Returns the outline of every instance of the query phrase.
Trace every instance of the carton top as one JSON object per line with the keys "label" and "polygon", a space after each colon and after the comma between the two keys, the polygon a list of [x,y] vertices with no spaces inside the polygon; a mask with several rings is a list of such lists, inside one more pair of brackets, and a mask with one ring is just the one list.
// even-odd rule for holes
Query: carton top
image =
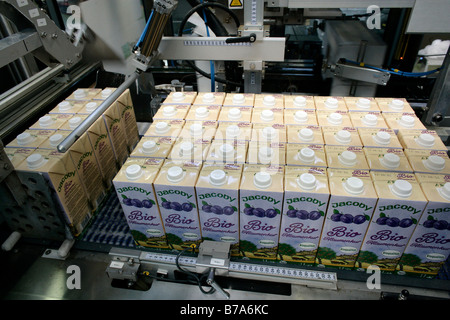
{"label": "carton top", "polygon": [[246,122],[251,122],[253,112],[253,108],[249,106],[238,106],[234,107],[222,108],[218,117],[218,121],[222,122],[230,121],[237,122],[235,121]]}
{"label": "carton top", "polygon": [[60,153],[56,150],[44,149],[36,149],[33,153],[28,156],[17,168],[18,171],[57,173],[59,174],[63,173],[67,173],[67,171],[71,171],[76,170],[70,157],[69,153]]}
{"label": "carton top", "polygon": [[402,172],[411,172],[413,171],[411,167],[407,158],[402,149],[396,148],[364,148],[364,152],[369,166],[372,170],[397,171]]}
{"label": "carton top", "polygon": [[328,126],[336,126],[353,127],[353,124],[350,117],[348,112],[343,110],[330,111],[328,110],[319,110],[318,108],[317,112],[317,116],[318,124],[323,127]]}
{"label": "carton top", "polygon": [[10,143],[5,147],[24,148],[38,148],[48,137],[52,136],[55,132],[54,130],[26,130],[19,135]]}
{"label": "carton top", "polygon": [[313,96],[293,95],[285,95],[284,98],[284,104],[286,109],[294,108],[295,109],[316,109],[314,97]]}
{"label": "carton top", "polygon": [[323,133],[325,144],[330,145],[336,145],[359,146],[363,146],[359,136],[357,129],[352,127],[344,127],[340,126],[332,127],[334,126],[323,127]]}
{"label": "carton top", "polygon": [[438,150],[411,149],[405,149],[404,151],[411,165],[416,172],[431,172],[445,174],[450,174],[450,159],[446,151]]}
{"label": "carton top", "polygon": [[198,188],[225,189],[238,190],[240,185],[241,178],[243,167],[243,165],[237,164],[211,164],[205,163],[202,168],[196,186]]}
{"label": "carton top", "polygon": [[149,184],[153,183],[160,170],[164,163],[164,159],[148,158],[129,158],[124,164],[114,179],[114,183],[115,182],[142,183]]}
{"label": "carton top", "polygon": [[284,166],[260,165],[244,165],[240,188],[246,190],[265,191],[283,193],[284,191]]}
{"label": "carton top", "polygon": [[316,111],[312,109],[284,109],[284,114],[285,124],[294,125],[317,125],[318,123]]}
{"label": "carton top", "polygon": [[186,120],[193,121],[200,121],[204,120],[217,121],[221,110],[221,106],[213,105],[205,106],[193,105],[195,106],[191,106],[185,118]]}
{"label": "carton top", "polygon": [[153,123],[144,135],[145,136],[168,137],[177,138],[179,135],[185,124],[185,120],[158,120]]}
{"label": "carton top", "polygon": [[329,189],[327,172],[327,168],[309,167],[295,167],[289,166],[285,168],[285,192],[296,192],[319,193],[329,194]]}
{"label": "carton top", "polygon": [[338,196],[342,196],[362,198],[373,198],[377,199],[378,197],[374,188],[372,180],[370,174],[370,170],[359,170],[337,169],[328,169],[328,174],[330,190],[332,195]]}
{"label": "carton top", "polygon": [[372,111],[379,111],[379,109],[378,104],[374,98],[370,97],[344,97],[348,110]]}
{"label": "carton top", "polygon": [[254,106],[255,98],[255,94],[247,93],[248,94],[228,93],[225,98],[223,106]]}
{"label": "carton top", "polygon": [[315,144],[324,144],[324,141],[322,127],[318,126],[310,125],[301,126],[295,125],[288,125],[287,128],[287,135],[288,143]]}
{"label": "carton top", "polygon": [[254,107],[257,108],[284,108],[284,99],[282,94],[255,94],[255,98]]}
{"label": "carton top", "polygon": [[[57,150],[58,145],[71,133],[70,131],[58,130],[57,131],[53,131],[53,134],[48,136],[47,137],[39,147],[39,149],[44,149]],[[74,143],[74,147],[76,144],[78,143]]]}
{"label": "carton top", "polygon": [[238,140],[214,140],[211,145],[208,154],[206,158],[206,162],[212,162],[227,163],[231,164],[236,163],[243,163],[246,161],[248,145],[248,141]]}
{"label": "carton top", "polygon": [[390,112],[388,113],[395,112],[409,112],[414,113],[413,109],[407,101],[406,99],[402,98],[375,98],[376,103],[377,102],[380,109],[383,113]]}
{"label": "carton top", "polygon": [[39,120],[29,128],[32,130],[57,130],[61,128],[73,115],[71,114],[47,114],[39,119]]}
{"label": "carton top", "polygon": [[394,131],[395,130],[383,128],[358,128],[360,138],[362,142],[365,147],[380,147],[399,148],[403,148],[403,147]]}
{"label": "carton top", "polygon": [[416,173],[416,178],[419,182],[425,195],[430,202],[441,202],[450,203],[450,175],[431,174],[421,173]]}
{"label": "carton top", "polygon": [[[103,89],[97,95],[93,97],[93,100],[97,100],[102,101],[107,99],[117,88],[111,87],[107,87]],[[128,89],[127,89],[128,91],[130,90]]]}
{"label": "carton top", "polygon": [[360,128],[358,127],[381,128],[388,128],[388,125],[382,115],[379,111],[350,111],[349,114],[354,127]]}
{"label": "carton top", "polygon": [[223,105],[223,103],[225,99],[226,93],[222,92],[212,92],[214,93],[208,92],[201,92],[203,93],[198,93],[198,94],[193,104],[196,105]]}
{"label": "carton top", "polygon": [[285,143],[287,138],[286,135],[287,131],[286,130],[286,126],[281,124],[264,124],[258,123],[253,125],[252,135],[251,140],[254,141],[259,141],[276,142]]}
{"label": "carton top", "polygon": [[178,104],[182,104],[191,105],[195,100],[197,96],[197,92],[171,92],[164,102],[163,103],[164,105],[169,104],[177,105]]}
{"label": "carton top", "polygon": [[151,158],[156,157],[162,158],[166,158],[170,152],[174,143],[175,143],[175,138],[165,137],[143,137],[136,146],[131,155],[131,157],[139,156]]}
{"label": "carton top", "polygon": [[185,120],[190,109],[190,105],[174,105],[168,104],[166,105],[161,105],[160,109],[157,111],[153,118],[153,119],[158,120]]}
{"label": "carton top", "polygon": [[89,102],[85,101],[71,101],[65,100],[61,102],[54,108],[54,109],[49,112],[49,114],[59,114],[61,113],[66,114],[64,113],[74,114],[79,112],[84,109],[85,105]]}
{"label": "carton top", "polygon": [[156,185],[163,185],[184,186],[193,187],[195,186],[200,172],[202,167],[202,161],[185,161],[167,160],[162,167],[154,183]]}
{"label": "carton top", "polygon": [[345,101],[343,97],[331,96],[314,96],[316,108],[318,110],[325,110],[333,112],[340,111],[347,111],[348,109]]}
{"label": "carton top", "polygon": [[396,199],[408,200],[417,201],[427,201],[413,173],[384,172],[371,171],[371,174],[373,182],[379,198]]}
{"label": "carton top", "polygon": [[80,88],[76,90],[65,100],[89,101],[91,100],[95,97],[100,93],[101,93],[102,89],[92,88]]}
{"label": "carton top", "polygon": [[253,124],[261,123],[266,124],[284,124],[284,109],[280,108],[255,108],[253,109],[252,120]]}
{"label": "carton top", "polygon": [[250,140],[252,137],[252,132],[253,124],[249,122],[219,122],[215,138],[215,140]]}
{"label": "carton top", "polygon": [[179,135],[180,138],[195,139],[202,139],[211,141],[214,137],[216,133],[218,125],[218,121],[187,121],[184,126]]}
{"label": "carton top", "polygon": [[399,129],[398,133],[398,137],[402,144],[404,148],[411,149],[418,149],[441,150],[447,150],[447,148],[442,140],[439,136],[436,131],[431,130],[411,129]]}
{"label": "carton top", "polygon": [[383,117],[384,117],[386,122],[391,129],[399,129],[403,128],[406,129],[427,129],[420,120],[415,113],[410,113],[404,112],[406,113],[382,113]]}
{"label": "carton top", "polygon": [[369,169],[369,167],[365,156],[362,147],[354,146],[338,146],[326,145],[325,150],[327,157],[328,167],[331,168],[361,169]]}

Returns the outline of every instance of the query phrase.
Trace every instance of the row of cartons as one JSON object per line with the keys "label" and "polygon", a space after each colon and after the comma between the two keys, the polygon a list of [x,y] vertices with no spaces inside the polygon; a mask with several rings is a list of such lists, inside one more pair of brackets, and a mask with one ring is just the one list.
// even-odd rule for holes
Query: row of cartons
{"label": "row of cartons", "polygon": [[[66,138],[93,112],[101,105],[102,101],[113,92],[113,88],[102,89],[79,89],[72,94],[55,108],[6,146],[5,150],[12,163],[17,174],[23,185],[28,186],[36,185],[39,181],[48,186],[53,198],[73,236],[79,236],[105,197],[114,177],[139,139],[137,125],[129,90],[125,91],[91,126],[87,131],[82,134],[66,153],[60,153],[56,147]],[[39,219],[45,223],[45,215]],[[35,194],[29,194],[34,198],[39,196]]]}

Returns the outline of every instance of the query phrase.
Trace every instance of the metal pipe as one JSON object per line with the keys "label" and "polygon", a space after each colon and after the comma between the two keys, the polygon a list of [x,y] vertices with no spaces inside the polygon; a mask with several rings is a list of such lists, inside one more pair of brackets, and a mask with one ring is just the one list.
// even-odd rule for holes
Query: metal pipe
{"label": "metal pipe", "polygon": [[118,87],[105,101],[72,132],[57,148],[59,152],[64,153],[68,151],[71,147],[91,126],[98,118],[102,116],[105,111],[119,98],[124,91],[132,85],[134,81],[136,81],[139,76],[141,72],[137,69],[133,74],[128,77],[123,84]]}

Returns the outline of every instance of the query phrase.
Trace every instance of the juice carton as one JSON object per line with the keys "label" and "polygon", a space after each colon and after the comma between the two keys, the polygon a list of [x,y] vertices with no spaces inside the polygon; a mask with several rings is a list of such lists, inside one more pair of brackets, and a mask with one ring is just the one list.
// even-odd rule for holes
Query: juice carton
{"label": "juice carton", "polygon": [[402,112],[410,113],[414,113],[413,109],[407,101],[406,99],[402,98],[403,99],[395,98],[374,98],[377,103],[381,112],[386,113],[404,113]]}
{"label": "juice carton", "polygon": [[120,116],[121,116],[126,138],[128,148],[128,152],[131,152],[139,141],[139,132],[137,124],[137,121],[132,100],[129,88],[127,89],[119,97],[116,101],[118,111]]}
{"label": "juice carton", "polygon": [[354,267],[357,258],[370,221],[372,217],[378,198],[371,179],[369,170],[352,170],[328,169],[329,186],[331,195],[317,254],[316,261],[317,265],[322,265],[347,269]]}
{"label": "juice carton", "polygon": [[155,121],[166,120],[185,120],[190,109],[190,105],[162,105],[153,117],[154,122]]}
{"label": "juice carton", "polygon": [[219,115],[221,111],[221,106],[214,105],[216,106],[192,106],[186,116],[185,120],[188,121],[217,121],[219,117]]}
{"label": "juice carton", "polygon": [[359,136],[357,129],[352,127],[340,127],[328,126],[323,128],[323,134],[325,145],[355,146],[363,146]]}
{"label": "juice carton", "polygon": [[325,110],[319,110],[319,108],[316,112],[319,126],[325,127],[326,126],[334,126],[349,127],[353,127],[353,124],[350,117],[348,112],[339,110],[335,111]]}
{"label": "juice carton", "polygon": [[246,141],[250,141],[252,137],[252,132],[253,124],[246,122],[219,122],[215,138],[215,140],[231,140]]}
{"label": "juice carton", "polygon": [[285,109],[316,109],[314,97],[312,96],[303,96],[285,95],[284,98],[284,103]]}
{"label": "juice carton", "polygon": [[375,171],[392,171],[399,172],[412,173],[413,171],[407,158],[402,149],[394,148],[364,148],[364,151],[370,170]]}
{"label": "juice carton", "polygon": [[98,109],[101,104],[101,101],[92,101],[86,103],[78,110],[77,114],[80,115],[89,115],[91,114]]}
{"label": "juice carton", "polygon": [[287,143],[287,135],[286,126],[281,124],[270,125],[264,124],[254,124],[251,137],[251,141],[264,142],[273,143],[271,142]]}
{"label": "juice carton", "polygon": [[272,124],[270,125],[279,124],[284,124],[284,109],[280,108],[273,108],[269,109],[265,108],[254,108],[253,110],[252,121],[253,125],[258,123],[263,124]]}
{"label": "juice carton", "polygon": [[327,157],[328,168],[349,169],[370,170],[362,147],[346,146],[338,146],[326,145],[325,150]]}
{"label": "juice carton", "polygon": [[165,159],[169,156],[176,139],[171,138],[159,137],[143,137],[138,144],[129,157],[148,158],[156,158]]}
{"label": "juice carton", "polygon": [[377,103],[374,98],[368,97],[361,98],[355,97],[344,97],[347,107],[349,111],[356,111],[375,112],[379,112],[380,110]]}
{"label": "juice carton", "polygon": [[103,178],[103,181],[106,189],[109,189],[112,185],[112,181],[118,171],[116,160],[112,143],[110,139],[108,131],[104,121],[102,117],[101,117],[95,121],[86,132],[98,162],[100,172]]}
{"label": "juice carton", "polygon": [[161,104],[166,105],[192,105],[195,100],[197,96],[197,92],[171,92],[164,102]]}
{"label": "juice carton", "polygon": [[288,125],[287,128],[287,139],[289,144],[324,144],[324,141],[322,129],[320,126]]}
{"label": "juice carton", "polygon": [[117,88],[109,87],[108,87],[104,89],[98,94],[91,99],[94,101],[100,101],[100,103],[105,100],[113,93],[117,90]]}
{"label": "juice carton", "polygon": [[158,248],[168,249],[167,239],[157,202],[156,195],[153,184],[164,162],[164,159],[130,158],[126,162],[113,181],[117,195],[119,199],[129,227],[136,245],[143,247]]}
{"label": "juice carton", "polygon": [[75,237],[81,234],[91,218],[91,211],[88,203],[88,199],[82,184],[77,170],[71,158],[69,153],[63,154],[53,150],[37,149],[30,155],[16,168],[19,178],[24,185],[35,184],[45,184],[50,189],[54,196],[55,203],[59,208],[61,213],[64,217],[67,224],[72,233]]}
{"label": "juice carton", "polygon": [[416,173],[429,173],[446,174],[450,174],[450,160],[446,151],[432,150],[410,149],[405,149],[404,151],[409,161],[411,166]]}
{"label": "juice carton", "polygon": [[246,141],[233,140],[229,141],[223,140],[212,141],[212,143],[206,158],[206,162],[211,163],[243,164],[246,162],[247,156],[248,142]]}
{"label": "juice carton", "polygon": [[255,99],[255,94],[244,94],[228,93],[225,98],[223,106],[226,107],[245,106],[250,107],[254,107]]}
{"label": "juice carton", "polygon": [[185,124],[185,120],[157,120],[153,122],[147,131],[143,136],[154,137],[158,137],[177,138],[182,130]]}
{"label": "juice carton", "polygon": [[35,149],[39,147],[43,143],[51,136],[56,132],[53,130],[27,130],[22,133],[16,137],[13,141],[6,145],[6,148],[31,148]]}
{"label": "juice carton", "polygon": [[76,129],[79,125],[81,125],[84,120],[89,116],[85,115],[79,114],[75,114],[68,118],[67,120],[58,130],[68,131],[72,131]]}
{"label": "juice carton", "polygon": [[284,185],[284,166],[250,165],[245,165],[243,171],[240,188],[240,251],[244,257],[273,260],[277,259],[278,244],[280,229],[281,215],[283,211]]}
{"label": "juice carton", "polygon": [[[81,182],[84,188],[93,212],[97,209],[106,196],[106,191],[103,183],[103,179],[95,153],[88,137],[87,133],[85,133],[72,145],[68,152],[69,153],[76,168]],[[67,131],[58,130],[58,131],[39,147],[39,149],[47,149],[56,151],[57,146],[71,133]]]}
{"label": "juice carton", "polygon": [[304,167],[286,167],[285,172],[285,191],[282,220],[281,223],[278,256],[280,260],[291,262],[295,262],[304,265],[311,265],[315,263],[317,251],[330,196],[326,168]]}
{"label": "juice carton", "polygon": [[414,175],[394,172],[378,172],[372,171],[371,173],[376,191],[379,198],[376,208],[370,223],[356,263],[356,267],[367,269],[371,265],[377,265],[382,271],[389,272],[394,271],[407,244],[419,220],[428,201],[425,197]]}
{"label": "juice carton", "polygon": [[376,111],[367,112],[363,111],[350,111],[349,114],[354,127],[357,128],[363,127],[368,128],[383,128],[387,129],[388,126],[380,112]]}
{"label": "juice carton", "polygon": [[73,117],[73,115],[71,114],[47,114],[39,119],[39,121],[32,125],[29,129],[32,130],[57,130],[61,128],[69,119]]}
{"label": "juice carton", "polygon": [[227,108],[222,108],[218,118],[219,123],[220,122],[251,122],[252,119],[253,109],[252,107],[229,107]]}
{"label": "juice carton", "polygon": [[446,175],[426,174],[415,174],[429,203],[424,211],[396,268],[398,274],[406,274],[432,278],[436,276],[447,259],[450,253],[450,236],[449,229],[450,221],[448,213],[450,209],[450,176]]}
{"label": "juice carton", "polygon": [[286,150],[286,165],[291,166],[299,166],[322,167],[327,167],[327,163],[324,145],[318,145],[288,144]]}
{"label": "juice carton", "polygon": [[331,96],[333,97],[323,96],[315,96],[314,98],[317,111],[318,110],[322,110],[334,112],[339,111],[347,112],[348,110],[344,97],[339,97]]}
{"label": "juice carton", "polygon": [[199,208],[199,212],[202,236],[204,240],[221,241],[231,244],[231,256],[239,256],[239,189],[243,166],[236,164],[224,164],[218,165],[205,163],[203,167],[195,187],[197,196],[197,201]]}
{"label": "juice carton", "polygon": [[66,100],[71,101],[90,101],[92,100],[102,92],[102,89],[90,88],[80,88],[75,91],[68,97],[67,96]]}
{"label": "juice carton", "polygon": [[284,108],[284,99],[282,94],[256,94],[255,97],[254,107],[257,108]]}
{"label": "juice carton", "polygon": [[193,161],[205,161],[209,151],[211,144],[211,140],[206,140],[201,138],[185,138],[181,137],[176,140],[170,153],[168,159],[174,160]]}
{"label": "juice carton", "polygon": [[213,93],[198,93],[198,94],[193,104],[193,105],[198,106],[196,105],[210,106],[214,105],[218,106],[222,106],[224,102],[226,94],[227,93],[221,92],[215,92]]}
{"label": "juice carton", "polygon": [[125,162],[129,154],[128,149],[126,135],[122,118],[119,113],[118,106],[115,102],[104,112],[103,117],[104,122],[108,131],[108,135],[111,141],[115,157],[118,164],[120,166]]}
{"label": "juice carton", "polygon": [[86,104],[86,101],[69,101],[65,100],[58,104],[58,106],[53,109],[53,110],[48,113],[51,114],[58,114],[63,113],[75,114],[81,111]]}
{"label": "juice carton", "polygon": [[397,136],[394,131],[395,130],[390,129],[386,129],[380,128],[382,129],[374,128],[376,129],[368,128],[358,128],[359,135],[361,140],[364,147],[372,147],[377,148],[375,147],[386,148],[396,148],[403,149],[403,148]]}
{"label": "juice carton", "polygon": [[419,130],[403,129],[398,130],[398,138],[401,143],[405,149],[418,149],[437,150],[448,151],[447,147],[439,136],[436,131],[428,130]]}
{"label": "juice carton", "polygon": [[24,162],[27,158],[29,156],[38,149],[36,148],[22,148],[10,147],[6,147],[5,146],[4,151],[6,155],[10,161],[14,169],[15,168],[16,168]]}
{"label": "juice carton", "polygon": [[211,141],[215,138],[218,125],[218,121],[212,121],[207,120],[203,121],[186,121],[185,125],[179,135],[179,138],[190,139],[196,139],[194,140],[201,139]]}
{"label": "juice carton", "polygon": [[415,129],[426,130],[426,127],[422,123],[415,113],[382,113],[383,116],[387,125],[397,133],[398,133],[399,129]]}
{"label": "juice carton", "polygon": [[286,125],[318,125],[316,111],[312,109],[285,109],[284,112],[284,120]]}
{"label": "juice carton", "polygon": [[182,250],[189,247],[193,244],[198,246],[202,240],[195,188],[202,166],[202,162],[182,161],[166,161],[154,182],[154,188],[169,246],[173,249]]}
{"label": "juice carton", "polygon": [[284,166],[286,163],[286,143],[268,142],[264,142],[250,141],[247,154],[247,159],[246,163],[251,164],[271,165],[278,166]]}

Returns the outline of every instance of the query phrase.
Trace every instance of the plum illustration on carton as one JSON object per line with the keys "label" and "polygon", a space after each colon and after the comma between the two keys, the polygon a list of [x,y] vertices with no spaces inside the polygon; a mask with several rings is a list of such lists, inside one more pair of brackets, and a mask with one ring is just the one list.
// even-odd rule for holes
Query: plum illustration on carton
{"label": "plum illustration on carton", "polygon": [[163,159],[147,158],[129,158],[123,166],[113,181],[115,189],[136,245],[143,247],[160,248],[168,248],[166,236],[158,206],[153,185],[155,179],[164,161]]}
{"label": "plum illustration on carton", "polygon": [[328,169],[329,184],[331,195],[317,254],[316,263],[320,266],[327,266],[345,269],[353,268],[378,199],[368,170],[360,170]]}
{"label": "plum illustration on carton", "polygon": [[416,176],[428,201],[427,205],[396,268],[397,274],[406,274],[429,278],[434,278],[439,272],[450,254],[450,175],[422,174],[417,173]]}
{"label": "plum illustration on carton", "polygon": [[226,242],[231,244],[231,256],[239,256],[239,188],[243,165],[235,164],[205,164],[203,167],[196,185],[197,201],[199,205],[199,211],[201,226],[201,231],[203,240],[219,241]]}
{"label": "plum illustration on carton", "polygon": [[281,216],[283,209],[284,185],[284,166],[258,165],[245,165],[243,171],[240,188],[240,247],[241,255],[250,258],[273,260],[277,259],[277,254],[280,228]]}
{"label": "plum illustration on carton", "polygon": [[195,187],[202,165],[201,161],[169,161],[164,164],[155,180],[154,185],[157,201],[166,233],[169,246],[173,249],[182,250],[189,247],[194,243],[197,247],[202,240]]}
{"label": "plum illustration on carton", "polygon": [[379,267],[382,272],[390,273],[394,271],[407,244],[418,222],[427,203],[427,201],[420,187],[415,178],[414,174],[407,173],[387,172],[380,172],[372,171],[371,173],[375,188],[379,198],[378,203],[372,218],[357,260],[356,267],[366,269],[371,265],[375,265]]}
{"label": "plum illustration on carton", "polygon": [[278,256],[280,260],[299,263],[303,265],[314,265],[319,242],[330,196],[326,168],[321,168],[307,167],[303,168],[295,167],[286,167],[285,176],[285,195],[280,232],[280,236],[278,252]]}

